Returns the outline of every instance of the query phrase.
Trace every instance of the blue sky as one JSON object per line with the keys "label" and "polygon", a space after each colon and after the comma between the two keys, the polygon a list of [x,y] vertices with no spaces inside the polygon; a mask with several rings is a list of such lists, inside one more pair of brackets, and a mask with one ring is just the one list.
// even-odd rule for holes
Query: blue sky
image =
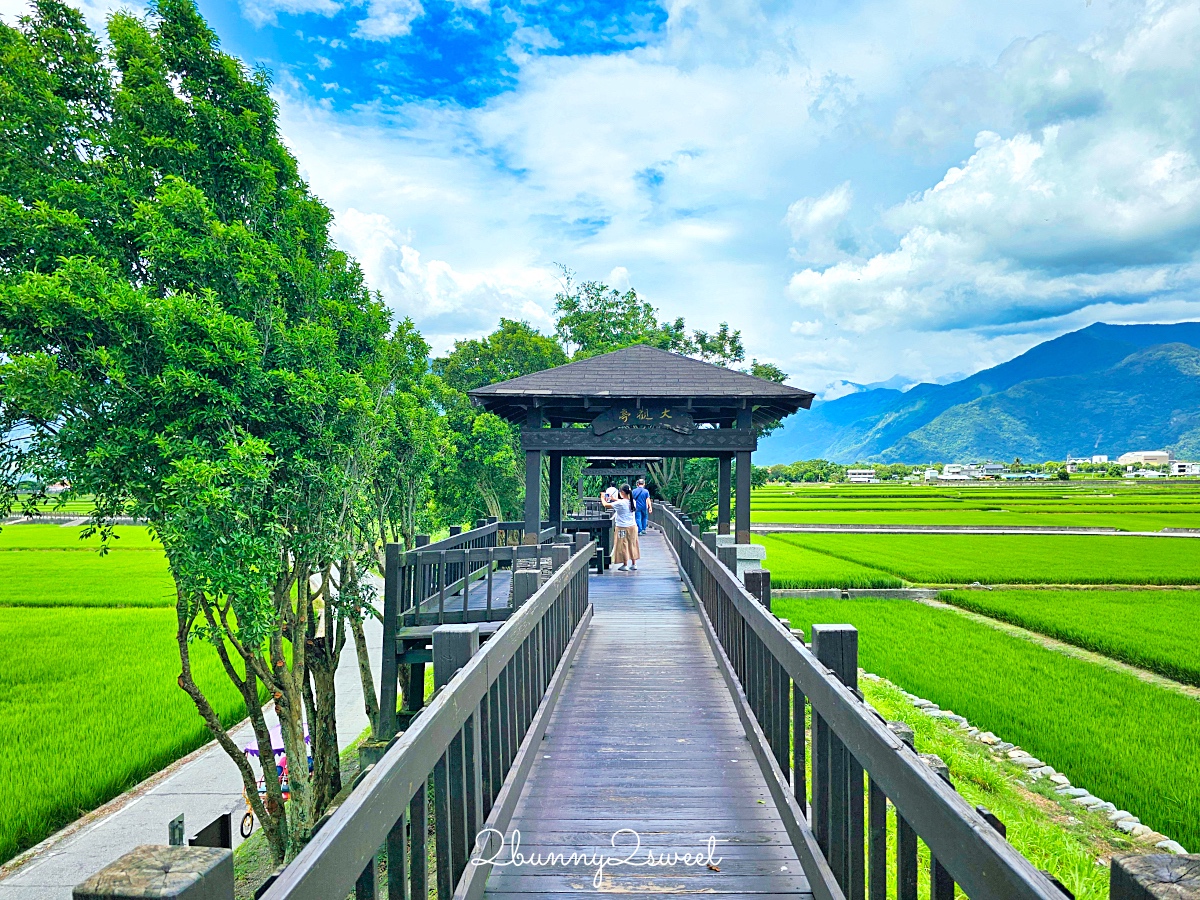
{"label": "blue sky", "polygon": [[[498,0],[199,0],[229,50],[274,72],[282,129],[314,188],[337,213],[336,234],[396,310],[415,319],[436,349],[492,329],[501,315],[523,318],[548,331],[558,263],[618,287],[633,286],[667,313],[708,329],[725,320],[742,330],[750,354],[782,365],[800,386],[837,392],[842,381],[939,380],[992,365],[1056,334],[1094,322],[1171,321],[1200,318],[1200,98],[1200,2],[1079,0],[828,2],[502,2]],[[102,22],[112,0],[84,0],[91,21]],[[21,0],[0,0],[0,16],[12,17]]]}

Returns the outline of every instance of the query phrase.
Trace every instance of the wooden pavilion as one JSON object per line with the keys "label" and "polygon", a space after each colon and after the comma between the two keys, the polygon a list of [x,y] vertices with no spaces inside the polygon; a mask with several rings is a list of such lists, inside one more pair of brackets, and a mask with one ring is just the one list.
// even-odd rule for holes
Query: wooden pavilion
{"label": "wooden pavilion", "polygon": [[715,457],[719,462],[718,497],[718,532],[730,534],[731,470],[736,459],[736,543],[750,543],[751,454],[757,447],[757,428],[812,405],[813,393],[641,344],[477,389],[469,393],[476,404],[520,426],[522,448],[526,453],[525,542],[537,543],[541,522],[540,503],[542,455],[549,455],[549,520],[554,527],[562,526],[562,459],[567,456],[622,460],[640,457]]}

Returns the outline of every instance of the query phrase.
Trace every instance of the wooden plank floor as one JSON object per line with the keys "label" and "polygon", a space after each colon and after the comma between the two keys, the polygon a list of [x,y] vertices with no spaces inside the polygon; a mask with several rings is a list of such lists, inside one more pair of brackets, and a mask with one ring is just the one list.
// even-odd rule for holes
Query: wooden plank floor
{"label": "wooden plank floor", "polygon": [[[513,572],[509,569],[497,569],[492,574],[492,605],[495,610],[508,606],[510,585]],[[467,586],[468,610],[485,610],[487,606],[487,575],[473,579]],[[448,612],[461,612],[463,608],[463,595],[461,589],[452,594],[448,593],[445,598],[444,609]],[[439,608],[439,595],[436,592],[422,603],[420,609],[421,613],[437,613]]]}
{"label": "wooden plank floor", "polygon": [[630,828],[640,835],[639,863],[646,861],[646,852],[707,855],[710,836],[716,839],[717,868],[680,862],[670,866],[610,865],[595,886],[595,864],[493,867],[487,886],[487,897],[509,900],[528,894],[618,893],[632,897],[679,893],[810,896],[807,882],[770,797],[702,629],[698,613],[681,592],[678,574],[661,535],[649,533],[642,540],[643,559],[638,573],[610,572],[589,581],[594,617],[563,690],[518,805],[510,831],[520,833],[520,852],[525,855],[582,853],[627,858],[638,841],[631,833],[617,835],[618,850],[613,850],[613,833]]}

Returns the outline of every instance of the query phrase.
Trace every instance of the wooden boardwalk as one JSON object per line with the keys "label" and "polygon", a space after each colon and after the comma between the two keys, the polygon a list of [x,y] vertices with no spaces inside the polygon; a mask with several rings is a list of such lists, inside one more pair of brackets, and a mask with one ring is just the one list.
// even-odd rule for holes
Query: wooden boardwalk
{"label": "wooden boardwalk", "polygon": [[[520,854],[597,854],[625,859],[638,844],[634,833],[619,833],[614,851],[613,833],[629,828],[640,836],[640,848],[631,861],[645,863],[648,851],[707,856],[710,836],[716,839],[717,872],[704,862],[663,866],[609,865],[596,885],[596,866],[583,862],[494,867],[487,883],[487,896],[500,899],[523,894],[616,893],[632,897],[684,893],[809,896],[808,883],[777,814],[705,635],[698,613],[683,593],[675,565],[662,536],[652,532],[643,537],[641,571],[632,574],[613,570],[589,581],[594,617],[564,687],[515,812],[508,836],[520,832]],[[510,847],[498,859],[508,859]]]}

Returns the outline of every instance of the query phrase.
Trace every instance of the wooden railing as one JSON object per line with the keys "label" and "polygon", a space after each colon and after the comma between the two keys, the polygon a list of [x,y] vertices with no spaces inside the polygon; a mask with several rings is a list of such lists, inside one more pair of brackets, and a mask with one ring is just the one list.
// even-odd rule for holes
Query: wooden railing
{"label": "wooden railing", "polygon": [[[583,544],[435,694],[407,730],[399,735],[377,763],[365,770],[345,801],[320,826],[312,840],[260,895],[267,900],[339,900],[353,892],[357,900],[372,900],[379,896],[380,856],[386,859],[387,897],[451,900],[457,890],[466,896],[479,896],[487,873],[485,867],[467,865],[478,833],[486,827],[505,831],[535,754],[528,749],[540,740],[550,711],[590,613],[588,598],[588,567],[595,545]],[[472,626],[449,626],[435,633],[435,675],[439,680],[437,638],[443,630],[462,635]],[[427,840],[431,800],[435,840],[432,854]],[[429,878],[431,855],[436,875]]]}
{"label": "wooden railing", "polygon": [[[679,511],[657,502],[652,520],[661,527],[678,560],[685,583],[698,602],[714,651],[723,667],[771,792],[818,900],[886,900],[890,893],[900,900],[917,900],[918,836],[930,849],[930,900],[953,900],[956,883],[974,900],[1061,900],[1069,894],[1021,855],[1005,839],[987,810],[973,808],[953,790],[944,767],[915,753],[910,730],[901,723],[886,723],[857,692],[857,631],[849,626],[814,626],[811,652],[723,565]],[[887,801],[896,808],[898,825],[893,838],[897,885],[889,893]],[[807,747],[806,714],[811,720],[812,747]],[[812,784],[807,784],[806,763],[811,764]]]}

